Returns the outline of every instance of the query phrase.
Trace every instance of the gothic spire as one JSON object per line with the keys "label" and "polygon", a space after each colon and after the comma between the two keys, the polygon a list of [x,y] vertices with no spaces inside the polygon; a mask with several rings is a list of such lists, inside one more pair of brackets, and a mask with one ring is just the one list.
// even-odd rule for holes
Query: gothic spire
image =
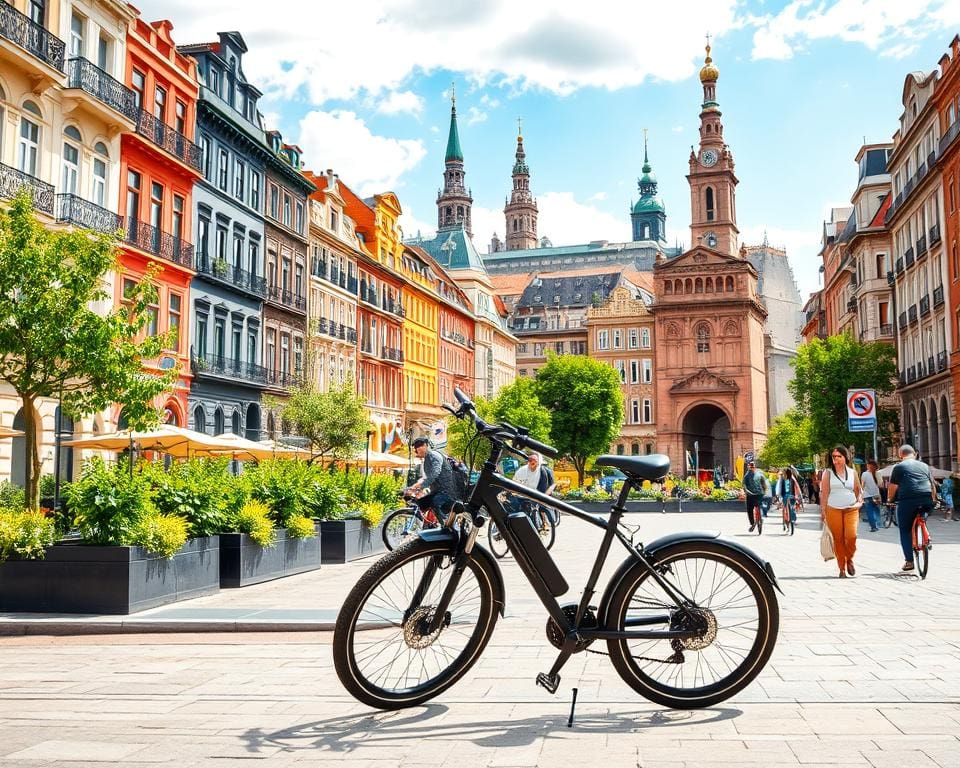
{"label": "gothic spire", "polygon": [[456,102],[455,95],[455,86],[451,87],[451,116],[449,133],[445,156],[445,162],[455,161],[462,162],[464,159],[460,143],[457,124]]}

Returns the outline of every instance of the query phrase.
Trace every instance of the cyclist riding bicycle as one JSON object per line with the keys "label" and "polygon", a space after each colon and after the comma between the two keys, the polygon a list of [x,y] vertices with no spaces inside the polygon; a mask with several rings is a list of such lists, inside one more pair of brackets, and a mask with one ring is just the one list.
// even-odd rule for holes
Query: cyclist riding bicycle
{"label": "cyclist riding bicycle", "polygon": [[755,461],[750,461],[747,466],[747,470],[742,480],[745,493],[746,511],[750,525],[749,531],[753,532],[756,526],[753,516],[753,508],[758,507],[763,508],[764,498],[770,490],[769,481],[764,473],[756,468]]}
{"label": "cyclist riding bicycle", "polygon": [[[527,464],[519,468],[512,479],[516,482],[549,495],[556,486],[555,478],[550,468],[543,464],[542,458],[539,453],[531,452],[528,456]],[[523,511],[530,515],[533,522],[539,529],[543,524],[542,516],[543,511],[540,505],[528,500],[514,497],[510,500],[513,511]]]}
{"label": "cyclist riding bicycle", "polygon": [[903,444],[899,450],[900,462],[893,468],[888,486],[888,502],[897,501],[897,520],[901,545],[905,560],[901,571],[914,571],[914,556],[912,536],[913,523],[918,514],[927,514],[935,505],[937,500],[936,487],[930,467],[925,463],[917,459],[915,450],[910,444]]}
{"label": "cyclist riding bicycle", "polygon": [[[456,498],[456,491],[452,468],[443,453],[430,447],[429,440],[421,436],[413,440],[414,453],[422,462],[422,475],[415,483],[405,490],[404,494],[426,514],[428,510],[433,509],[439,518],[445,517]],[[430,489],[425,495],[418,495],[418,491]]]}

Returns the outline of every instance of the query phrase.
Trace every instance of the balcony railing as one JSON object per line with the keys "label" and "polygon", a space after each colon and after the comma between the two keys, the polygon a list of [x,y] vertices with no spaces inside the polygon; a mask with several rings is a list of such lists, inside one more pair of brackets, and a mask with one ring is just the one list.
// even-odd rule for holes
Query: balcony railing
{"label": "balcony railing", "polygon": [[929,295],[925,295],[920,299],[919,306],[919,313],[921,317],[928,315],[930,312],[930,299]]}
{"label": "balcony railing", "polygon": [[179,132],[168,126],[156,117],[141,109],[136,116],[137,124],[136,130],[139,135],[143,136],[182,162],[198,171],[203,172],[201,147]]}
{"label": "balcony railing", "polygon": [[932,247],[935,244],[940,241],[941,237],[940,228],[939,224],[935,224],[930,228],[928,233],[929,237],[929,242]]}
{"label": "balcony railing", "polygon": [[900,371],[898,378],[898,383],[901,387],[905,385],[907,380],[905,371]]}
{"label": "balcony railing", "polygon": [[940,307],[944,302],[944,290],[942,284],[934,288],[933,295],[933,301],[934,307]]}
{"label": "balcony railing", "polygon": [[192,346],[190,351],[191,363],[191,370],[196,375],[211,375],[239,379],[256,384],[266,385],[268,381],[268,370],[262,366],[212,353],[197,352]]}
{"label": "balcony railing", "polygon": [[922,379],[926,375],[923,360],[917,363],[916,368],[916,372],[915,370],[917,380]]}
{"label": "balcony railing", "polygon": [[311,329],[314,334],[321,334],[345,341],[351,344],[356,344],[357,340],[357,336],[356,329],[326,318],[314,318],[311,322]]}
{"label": "balcony railing", "polygon": [[403,353],[400,349],[384,346],[382,349],[382,358],[391,361],[401,363],[404,361],[404,357]]}
{"label": "balcony railing", "polygon": [[907,375],[906,379],[908,384],[916,380],[917,376],[917,370],[916,366],[910,366],[907,370]]}
{"label": "balcony railing", "polygon": [[880,336],[893,336],[893,325],[890,323],[885,323],[880,325]]}
{"label": "balcony railing", "polygon": [[326,279],[327,271],[327,264],[325,260],[317,258],[311,260],[310,271],[312,276]]}
{"label": "balcony railing", "polygon": [[905,311],[899,313],[898,320],[898,325],[899,329],[904,330],[907,326],[907,314]]}
{"label": "balcony railing", "polygon": [[356,295],[358,290],[358,281],[356,277],[348,277],[347,282],[347,289],[350,294]]}
{"label": "balcony railing", "polygon": [[850,299],[847,303],[846,307],[848,312],[856,312],[857,306],[857,299]]}
{"label": "balcony railing", "polygon": [[938,148],[941,156],[944,154],[947,148],[956,138],[960,133],[960,121],[954,121],[945,134],[941,137]]}
{"label": "balcony railing", "polygon": [[194,246],[187,242],[146,223],[127,216],[124,225],[124,240],[130,245],[176,264],[192,269],[194,268]]}
{"label": "balcony railing", "polygon": [[288,289],[282,289],[277,286],[268,286],[267,298],[276,303],[282,304],[288,307],[292,307],[299,311],[306,312],[306,300],[305,296],[296,294]]}
{"label": "balcony railing", "polygon": [[896,261],[896,271],[897,275],[901,275],[904,271],[904,261],[903,257],[898,257]]}
{"label": "balcony railing", "polygon": [[917,305],[915,304],[909,307],[908,312],[908,319],[911,324],[916,322],[918,318]]}
{"label": "balcony railing", "polygon": [[910,268],[915,262],[914,251],[912,247],[906,250],[904,254],[905,264],[905,268]]}
{"label": "balcony railing", "polygon": [[115,232],[121,228],[122,220],[119,215],[73,194],[56,194],[56,221],[66,223],[85,229],[89,229],[107,233]]}
{"label": "balcony railing", "polygon": [[927,250],[927,240],[926,236],[922,236],[917,240],[916,245],[917,259],[919,260],[922,256],[926,254]]}
{"label": "balcony railing", "polygon": [[887,271],[886,278],[888,285],[893,286],[895,282],[895,273],[892,271]]}
{"label": "balcony railing", "polygon": [[935,359],[932,355],[927,358],[926,375],[933,375],[935,372]]}
{"label": "balcony railing", "polygon": [[16,44],[47,64],[63,72],[64,68],[65,48],[64,42],[6,2],[0,2],[0,35]]}
{"label": "balcony railing", "polygon": [[30,194],[35,209],[50,215],[54,215],[54,187],[41,180],[7,165],[0,163],[0,198],[14,198],[22,187],[26,187]]}
{"label": "balcony railing", "polygon": [[302,372],[298,371],[269,370],[267,374],[267,383],[272,386],[278,386],[282,388],[290,388],[298,386],[302,383]]}
{"label": "balcony railing", "polygon": [[947,367],[948,359],[947,353],[944,351],[937,354],[937,371],[940,372],[944,371]]}
{"label": "balcony railing", "polygon": [[406,313],[402,305],[386,298],[382,303],[382,308],[387,311],[400,317],[405,317]]}
{"label": "balcony railing", "polygon": [[75,57],[68,60],[68,69],[67,88],[79,89],[91,95],[104,104],[133,121],[137,120],[137,109],[133,91],[85,58]]}
{"label": "balcony railing", "polygon": [[212,259],[207,255],[197,254],[195,269],[200,273],[211,276],[223,282],[256,295],[262,298],[266,296],[266,279],[236,266],[230,264],[223,259],[217,258]]}

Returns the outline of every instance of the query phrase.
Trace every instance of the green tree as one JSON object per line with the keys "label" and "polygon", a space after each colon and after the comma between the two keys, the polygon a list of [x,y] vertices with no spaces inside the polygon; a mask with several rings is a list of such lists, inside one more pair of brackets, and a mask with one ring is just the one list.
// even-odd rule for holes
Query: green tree
{"label": "green tree", "polygon": [[63,398],[63,411],[76,419],[100,411],[112,403],[120,404],[132,429],[148,429],[160,422],[155,399],[170,388],[179,371],[145,372],[143,362],[158,357],[167,344],[167,336],[140,337],[149,317],[146,309],[158,299],[153,280],[159,268],[154,269],[126,295],[124,306],[99,315],[94,304],[113,300],[104,287],[106,274],[116,267],[117,233],[48,230],[35,219],[29,194],[21,191],[7,211],[0,211],[0,378],[10,384],[23,403],[27,457],[26,488],[27,504],[38,507],[41,437],[37,430],[37,402],[42,398]]}
{"label": "green tree", "polygon": [[610,366],[583,356],[567,355],[550,355],[547,364],[537,371],[536,381],[539,400],[553,414],[549,441],[561,454],[569,457],[578,471],[579,483],[583,485],[586,461],[606,451],[619,433],[623,422],[623,400],[618,373]]}
{"label": "green tree", "polygon": [[[477,431],[472,421],[467,419],[457,419],[448,416],[447,443],[447,453],[452,456],[459,457],[473,469],[478,468],[486,459],[489,455],[489,442],[484,439],[476,439]],[[488,422],[494,421],[493,402],[482,396],[475,396],[472,400],[481,419]]]}
{"label": "green tree", "polygon": [[762,466],[771,467],[805,463],[811,460],[814,452],[810,437],[811,425],[810,419],[804,416],[796,409],[791,409],[775,419],[768,432],[767,440],[759,454],[759,460]]}
{"label": "green tree", "polygon": [[320,391],[310,382],[292,390],[289,399],[275,403],[283,418],[291,423],[300,436],[307,439],[313,456],[310,462],[320,459],[346,460],[352,457],[361,445],[369,422],[364,405],[364,397],[357,392],[352,378],[348,378],[342,385],[333,384],[327,391]]}
{"label": "green tree", "polygon": [[811,446],[814,452],[826,449],[835,444],[852,445],[863,451],[873,440],[870,432],[848,432],[847,427],[847,390],[857,388],[875,389],[877,396],[878,432],[889,432],[895,429],[897,416],[894,409],[882,407],[881,400],[895,391],[896,355],[893,345],[885,342],[858,342],[847,333],[823,339],[815,339],[801,346],[793,363],[795,375],[788,387],[795,400],[798,413],[808,419]]}

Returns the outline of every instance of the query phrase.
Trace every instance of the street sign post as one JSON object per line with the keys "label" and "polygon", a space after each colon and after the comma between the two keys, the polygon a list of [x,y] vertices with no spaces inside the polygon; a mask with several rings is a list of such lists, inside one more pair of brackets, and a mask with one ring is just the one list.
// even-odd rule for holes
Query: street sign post
{"label": "street sign post", "polygon": [[873,432],[873,449],[874,459],[877,459],[877,439],[876,394],[874,389],[849,389],[847,393],[848,423],[848,432]]}

